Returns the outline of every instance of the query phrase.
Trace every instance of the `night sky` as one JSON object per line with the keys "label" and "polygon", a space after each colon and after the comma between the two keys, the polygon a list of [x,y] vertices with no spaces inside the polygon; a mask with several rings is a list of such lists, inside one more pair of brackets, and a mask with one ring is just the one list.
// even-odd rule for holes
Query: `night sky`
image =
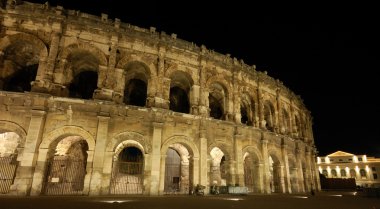
{"label": "night sky", "polygon": [[[314,138],[320,156],[329,154],[338,150],[354,153],[380,157],[380,147],[379,126],[380,122],[379,81],[378,73],[380,57],[378,52],[379,48],[379,24],[370,5],[344,5],[335,8],[328,6],[321,10],[310,6],[302,9],[302,5],[281,7],[259,7],[231,0],[227,5],[221,1],[213,3],[186,1],[166,3],[162,1],[147,1],[99,0],[87,1],[55,0],[49,1],[51,6],[60,5],[67,9],[72,9],[100,16],[101,13],[107,13],[111,19],[118,18],[122,21],[144,28],[155,27],[157,31],[164,31],[168,34],[176,33],[178,38],[212,49],[223,54],[228,53],[250,65],[256,65],[258,71],[267,71],[269,76],[280,80],[303,99],[306,106],[312,113]],[[46,1],[33,0],[42,4]],[[122,2],[129,3],[125,7]]]}

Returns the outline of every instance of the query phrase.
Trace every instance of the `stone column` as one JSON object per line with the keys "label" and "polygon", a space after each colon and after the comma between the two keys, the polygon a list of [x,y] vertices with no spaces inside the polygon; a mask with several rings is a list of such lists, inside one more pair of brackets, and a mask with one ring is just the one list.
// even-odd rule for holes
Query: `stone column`
{"label": "stone column", "polygon": [[101,190],[103,177],[103,173],[104,159],[108,136],[109,119],[111,118],[103,116],[98,116],[98,124],[96,138],[96,143],[93,158],[93,167],[92,171],[90,189],[89,188],[90,195],[97,195],[101,194]]}
{"label": "stone column", "polygon": [[259,124],[260,126],[259,127],[263,129],[266,129],[265,125],[264,110],[264,104],[262,90],[260,89],[260,85],[259,85],[257,90],[258,104],[259,120],[260,121]]}
{"label": "stone column", "polygon": [[90,192],[90,185],[92,177],[93,172],[93,162],[94,152],[93,150],[89,150],[88,152],[87,150],[87,157],[86,170],[86,174],[84,180],[84,186],[82,195],[88,195]]}
{"label": "stone column", "polygon": [[285,193],[292,193],[290,177],[289,166],[287,151],[287,145],[285,144],[283,144],[281,148],[283,161],[284,161],[284,169],[285,187]]}
{"label": "stone column", "polygon": [[278,168],[280,172],[280,189],[282,193],[286,193],[287,189],[286,191],[285,176],[284,166],[283,165],[279,165]]}
{"label": "stone column", "polygon": [[280,94],[280,90],[278,87],[276,90],[276,99],[277,113],[276,115],[278,119],[277,120],[277,125],[278,129],[277,132],[280,133],[284,134],[285,132],[284,128],[284,124],[282,110],[281,99]]}
{"label": "stone column", "polygon": [[36,196],[40,195],[43,191],[42,190],[44,178],[46,173],[47,163],[48,163],[47,158],[49,150],[47,149],[39,149],[38,154],[37,162],[35,167],[30,195],[32,196]]}
{"label": "stone column", "polygon": [[241,141],[242,135],[238,134],[240,135],[235,135],[234,144],[234,150],[236,165],[236,181],[240,186],[244,185],[244,164],[242,150],[243,149],[242,146]]}
{"label": "stone column", "polygon": [[311,153],[309,149],[307,149],[306,152],[306,157],[305,155],[306,161],[306,177],[307,175],[306,181],[306,185],[308,189],[307,190],[308,192],[312,189],[314,185],[313,184],[312,174],[311,170],[312,172],[311,165]]}
{"label": "stone column", "polygon": [[[207,150],[208,151],[206,134],[206,130],[200,130],[200,137],[199,144],[200,150],[199,148],[200,153],[199,168],[199,184],[204,185],[202,186],[207,186],[208,180],[208,164],[207,160],[208,156]],[[208,189],[204,192],[208,193]],[[196,175],[196,173],[193,174]],[[195,182],[194,183],[196,186]]]}
{"label": "stone column", "polygon": [[[38,110],[31,110],[31,117],[28,129],[25,143],[25,147],[22,154],[22,158],[16,172],[16,176],[15,177],[14,182],[10,189],[10,193],[16,195],[28,195],[30,191],[32,186],[32,182],[38,155],[37,156],[38,151],[38,147],[41,143],[44,125],[45,124],[46,112]],[[40,160],[43,162],[43,159]]]}
{"label": "stone column", "polygon": [[304,179],[302,165],[301,156],[301,152],[299,148],[297,148],[296,151],[296,164],[298,167],[297,179],[299,187],[299,192],[305,192],[306,190],[305,191]]}
{"label": "stone column", "polygon": [[[152,161],[151,176],[150,195],[157,195],[160,193],[158,192],[163,192],[164,187],[165,161],[166,156],[161,156],[161,149],[162,133],[163,123],[155,122],[153,122],[153,131],[152,148],[152,152],[151,157]],[[164,178],[160,178],[160,174],[162,174],[162,176]]]}
{"label": "stone column", "polygon": [[264,180],[265,182],[264,164],[263,163],[259,163],[257,167],[256,167],[258,170],[257,175],[258,173],[257,179],[254,180],[257,181],[258,181],[257,186],[258,186],[258,190],[256,190],[260,193],[265,193],[265,185]]}
{"label": "stone column", "polygon": [[201,58],[200,61],[200,67],[199,65],[200,71],[200,83],[199,81],[200,87],[199,106],[199,115],[206,117],[209,116],[209,109],[208,102],[209,92],[207,91],[206,82],[206,70],[205,65],[206,67],[206,62],[205,60]]}
{"label": "stone column", "polygon": [[263,158],[263,162],[264,166],[263,165],[264,171],[263,169],[264,179],[264,192],[268,194],[272,193],[271,192],[270,183],[270,175],[269,166],[269,162],[268,147],[267,149],[268,144],[268,140],[267,140],[262,137],[261,144],[262,145],[261,148]]}
{"label": "stone column", "polygon": [[191,87],[190,96],[190,114],[197,115],[199,114],[198,109],[199,111],[198,103],[199,105],[200,95],[200,86],[198,85],[194,85]]}

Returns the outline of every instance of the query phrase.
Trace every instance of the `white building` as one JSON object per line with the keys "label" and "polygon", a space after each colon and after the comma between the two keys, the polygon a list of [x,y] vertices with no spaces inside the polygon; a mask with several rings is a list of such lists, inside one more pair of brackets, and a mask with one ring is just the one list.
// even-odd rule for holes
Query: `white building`
{"label": "white building", "polygon": [[380,158],[370,157],[365,156],[367,155],[356,155],[342,151],[338,151],[333,153],[326,156],[317,157],[317,165],[320,173],[329,178],[355,178],[356,182],[356,185],[366,187],[380,187]]}

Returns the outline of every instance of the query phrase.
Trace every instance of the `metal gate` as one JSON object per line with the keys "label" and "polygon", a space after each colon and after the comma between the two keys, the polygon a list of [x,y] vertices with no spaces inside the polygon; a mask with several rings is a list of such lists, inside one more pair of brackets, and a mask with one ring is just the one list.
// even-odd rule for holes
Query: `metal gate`
{"label": "metal gate", "polygon": [[46,168],[47,173],[45,182],[43,190],[45,195],[82,195],[84,186],[84,180],[86,173],[86,162],[81,160],[81,161],[69,159],[53,159],[48,165],[47,170]]}
{"label": "metal gate", "polygon": [[143,194],[143,162],[126,162],[114,161],[113,166],[110,189],[110,194]]}
{"label": "metal gate", "polygon": [[0,157],[0,194],[5,194],[9,192],[10,187],[13,183],[14,177],[15,177],[15,173],[17,166],[17,159],[16,161],[17,156],[15,155],[10,155],[12,156],[4,157]]}
{"label": "metal gate", "polygon": [[245,182],[244,182],[246,187],[248,188],[248,192],[254,192],[254,188],[253,173],[253,169],[248,166],[250,165],[245,165],[244,168],[244,176]]}
{"label": "metal gate", "polygon": [[180,190],[180,181],[181,165],[178,163],[166,163],[165,168],[165,177],[164,192],[167,193],[178,193]]}

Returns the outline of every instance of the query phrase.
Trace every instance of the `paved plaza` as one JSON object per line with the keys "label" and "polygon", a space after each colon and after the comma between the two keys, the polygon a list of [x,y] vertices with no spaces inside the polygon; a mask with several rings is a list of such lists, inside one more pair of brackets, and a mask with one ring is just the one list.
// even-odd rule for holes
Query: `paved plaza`
{"label": "paved plaza", "polygon": [[208,196],[177,196],[173,195],[167,196],[157,196],[153,197],[139,196],[117,197],[110,196],[106,197],[36,197],[0,197],[0,209],[88,209],[116,209],[120,208],[131,209],[212,209],[240,209],[328,209],[380,209],[380,198],[370,197],[355,195],[351,192],[340,193],[338,192],[319,192],[315,196],[307,195],[284,195],[280,194],[235,196],[228,195]]}

